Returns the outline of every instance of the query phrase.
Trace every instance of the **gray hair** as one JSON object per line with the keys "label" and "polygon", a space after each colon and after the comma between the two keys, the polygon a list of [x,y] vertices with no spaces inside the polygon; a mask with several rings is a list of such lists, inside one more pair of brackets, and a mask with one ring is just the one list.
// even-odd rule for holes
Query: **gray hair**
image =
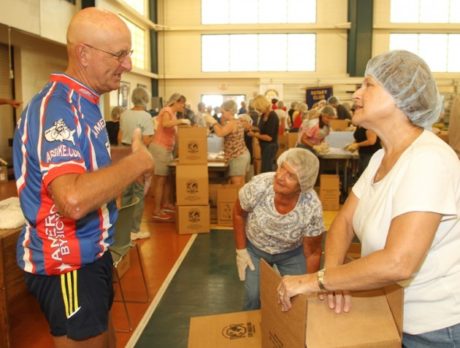
{"label": "gray hair", "polygon": [[141,87],[138,87],[134,89],[132,93],[131,100],[135,107],[136,106],[142,106],[146,107],[149,103],[151,98],[149,93],[145,88]]}
{"label": "gray hair", "polygon": [[223,102],[221,106],[221,110],[224,111],[228,111],[233,113],[234,114],[237,112],[238,108],[238,107],[235,101],[233,100],[228,100],[224,102]]}

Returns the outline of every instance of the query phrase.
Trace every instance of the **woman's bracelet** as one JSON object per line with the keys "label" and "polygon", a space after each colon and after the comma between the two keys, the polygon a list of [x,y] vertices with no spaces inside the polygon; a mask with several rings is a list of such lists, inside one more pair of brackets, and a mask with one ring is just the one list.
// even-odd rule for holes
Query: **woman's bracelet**
{"label": "woman's bracelet", "polygon": [[323,291],[327,291],[327,290],[324,285],[324,277],[325,269],[323,268],[317,272],[317,280],[319,288]]}

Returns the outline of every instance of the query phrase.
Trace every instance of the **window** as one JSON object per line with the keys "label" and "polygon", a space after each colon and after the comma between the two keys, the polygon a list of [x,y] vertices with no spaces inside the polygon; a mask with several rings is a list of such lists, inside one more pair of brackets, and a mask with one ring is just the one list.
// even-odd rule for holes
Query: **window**
{"label": "window", "polygon": [[133,66],[140,69],[145,69],[145,38],[146,34],[145,30],[124,17],[121,17],[125,22],[131,32],[132,42],[132,47],[133,51],[132,60]]}
{"label": "window", "polygon": [[134,9],[140,14],[144,16],[148,13],[145,12],[147,12],[145,6],[145,0],[124,0],[124,2],[125,2]]}
{"label": "window", "polygon": [[249,24],[268,23],[316,23],[316,0],[202,0],[202,24],[240,24],[245,23]]}
{"label": "window", "polygon": [[417,54],[425,60],[433,72],[460,72],[460,50],[457,48],[460,47],[460,34],[390,34],[390,49],[404,49]]}
{"label": "window", "polygon": [[394,23],[460,23],[460,0],[436,0],[435,4],[432,0],[391,0],[391,9],[390,20]]}
{"label": "window", "polygon": [[239,34],[237,35],[202,35],[202,72],[265,71],[315,71],[316,43],[316,34]]}

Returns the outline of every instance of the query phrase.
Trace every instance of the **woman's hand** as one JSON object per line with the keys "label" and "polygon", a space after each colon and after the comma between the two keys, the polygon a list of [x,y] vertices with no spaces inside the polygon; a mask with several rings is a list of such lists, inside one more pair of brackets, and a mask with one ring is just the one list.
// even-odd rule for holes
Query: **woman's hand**
{"label": "woman's hand", "polygon": [[281,281],[277,288],[278,298],[278,303],[281,304],[282,311],[288,311],[292,307],[291,302],[291,298],[299,294],[304,293],[312,293],[317,291],[316,284],[316,279],[315,274],[307,274],[303,275],[289,276],[284,276]]}
{"label": "woman's hand", "polygon": [[328,305],[330,309],[335,311],[335,313],[339,314],[343,312],[348,313],[351,308],[351,296],[350,292],[346,291],[332,291],[327,293],[323,292],[318,294],[319,299],[324,300],[327,296]]}

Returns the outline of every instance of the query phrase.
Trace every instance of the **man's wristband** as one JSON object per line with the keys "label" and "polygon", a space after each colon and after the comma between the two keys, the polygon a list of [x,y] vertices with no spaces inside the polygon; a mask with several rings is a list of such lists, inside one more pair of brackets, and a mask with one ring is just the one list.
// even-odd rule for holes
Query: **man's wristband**
{"label": "man's wristband", "polygon": [[323,291],[327,291],[327,290],[324,285],[324,277],[325,269],[323,268],[317,272],[317,280],[319,288]]}

